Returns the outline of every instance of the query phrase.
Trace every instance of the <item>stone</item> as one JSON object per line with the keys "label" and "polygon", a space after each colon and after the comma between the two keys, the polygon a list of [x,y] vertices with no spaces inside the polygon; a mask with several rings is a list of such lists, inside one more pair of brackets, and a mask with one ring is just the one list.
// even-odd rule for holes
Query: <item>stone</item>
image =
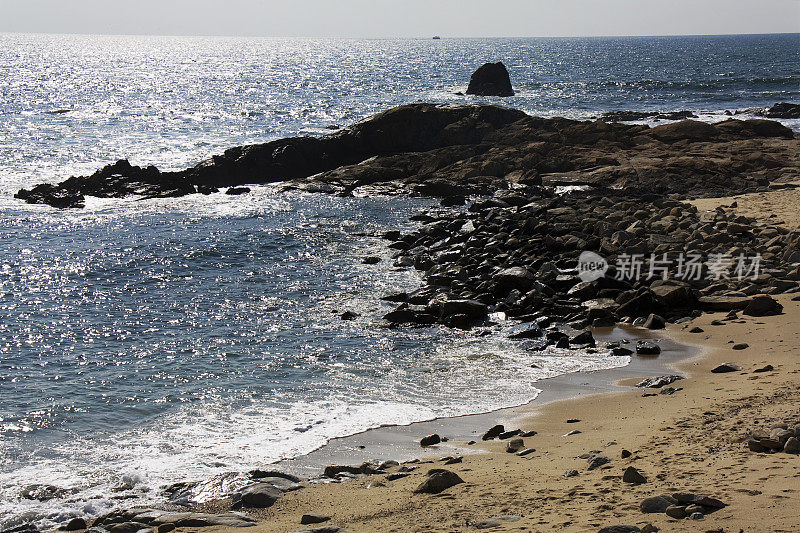
{"label": "stone", "polygon": [[420,445],[424,447],[432,446],[441,443],[441,437],[437,434],[433,434],[428,436],[424,437],[420,440]]}
{"label": "stone", "polygon": [[515,453],[525,448],[524,441],[522,438],[515,438],[507,443],[506,448],[506,453]]}
{"label": "stone", "polygon": [[281,497],[283,493],[280,489],[269,483],[257,483],[246,487],[233,496],[234,508],[267,508],[272,506]]}
{"label": "stone", "polygon": [[455,473],[444,469],[440,469],[435,471],[421,484],[413,491],[416,493],[437,494],[447,489],[465,482]]}
{"label": "stone", "polygon": [[573,470],[575,469],[567,471],[566,471],[563,476],[563,477],[568,478],[580,476],[578,470]]}
{"label": "stone", "polygon": [[641,533],[642,530],[639,527],[630,525],[616,525],[614,526],[608,526],[603,528],[599,530],[599,533]]}
{"label": "stone", "polygon": [[733,344],[735,345],[731,348],[734,350],[740,351],[749,348],[749,345],[745,343],[740,343],[738,344]]}
{"label": "stone", "polygon": [[506,431],[503,425],[496,425],[491,428],[482,436],[482,440],[486,441],[488,440],[492,440],[496,438],[500,435]]}
{"label": "stone", "polygon": [[733,363],[727,362],[718,366],[711,370],[711,372],[716,374],[723,373],[729,373],[742,371],[742,367]]}
{"label": "stone", "polygon": [[800,454],[800,440],[795,437],[790,437],[786,442],[783,450],[785,453],[796,454]]}
{"label": "stone", "polygon": [[509,97],[515,94],[510,80],[510,76],[505,66],[501,61],[496,63],[486,63],[479,68],[472,74],[468,88],[466,92],[467,95],[490,96]]}
{"label": "stone", "polygon": [[780,315],[783,311],[783,306],[773,299],[772,297],[764,295],[755,296],[743,311],[745,315],[758,317]]}
{"label": "stone", "polygon": [[763,373],[775,371],[773,365],[769,364],[754,370],[752,371],[755,373]]}
{"label": "stone", "polygon": [[457,315],[465,315],[471,319],[476,319],[485,317],[488,312],[487,306],[480,302],[473,300],[448,300],[441,303],[440,310],[441,316],[446,317]]}
{"label": "stone", "polygon": [[312,528],[308,528],[295,531],[291,533],[339,533],[342,531],[340,527],[336,526],[321,526],[323,527]]}
{"label": "stone", "polygon": [[612,461],[608,457],[601,455],[595,455],[588,460],[588,469],[593,470],[598,468]]}
{"label": "stone", "polygon": [[673,497],[665,495],[660,496],[655,496],[644,499],[640,504],[640,510],[644,513],[665,513],[668,508],[679,503]]}
{"label": "stone", "polygon": [[626,449],[622,449],[620,454],[622,459],[625,459],[631,457],[632,454],[633,453]]}
{"label": "stone", "polygon": [[666,514],[672,518],[679,519],[679,520],[687,517],[686,507],[678,505],[671,505],[665,510],[665,514]]}
{"label": "stone", "polygon": [[582,345],[595,346],[596,343],[591,331],[587,330],[582,332],[569,339],[569,345]]}
{"label": "stone", "polygon": [[314,514],[304,514],[301,518],[301,524],[304,525],[317,524],[325,522],[331,519],[329,516]]}
{"label": "stone", "polygon": [[63,526],[63,530],[68,531],[75,531],[87,529],[87,525],[86,520],[80,517],[77,517],[70,520],[67,524]]}
{"label": "stone", "polygon": [[642,355],[653,356],[661,354],[661,349],[659,345],[651,341],[647,341],[641,340],[637,342],[636,349],[636,354],[642,356]]}
{"label": "stone", "polygon": [[536,278],[531,272],[524,268],[520,267],[514,267],[512,268],[504,269],[494,276],[494,281],[497,287],[506,294],[513,290],[519,290],[526,293],[533,285]]}
{"label": "stone", "polygon": [[666,327],[666,323],[663,317],[655,314],[650,314],[647,318],[644,325],[645,328],[653,330],[658,329],[663,329]]}
{"label": "stone", "polygon": [[696,334],[700,333],[704,333],[704,331],[702,328],[698,327],[694,327],[688,332]]}
{"label": "stone", "polygon": [[641,474],[636,468],[632,467],[628,467],[624,472],[623,477],[623,482],[633,484],[642,484],[647,482],[646,477]]}
{"label": "stone", "polygon": [[682,376],[674,375],[667,375],[663,376],[658,376],[645,379],[637,383],[635,387],[646,388],[661,388],[671,384],[676,381],[684,379]]}
{"label": "stone", "polygon": [[699,306],[705,310],[714,312],[717,311],[722,311],[741,310],[746,308],[751,302],[751,298],[747,297],[721,296],[703,296],[698,299]]}
{"label": "stone", "polygon": [[161,524],[155,527],[154,529],[155,533],[168,533],[175,530],[176,528],[175,524],[169,523],[164,523],[166,524]]}

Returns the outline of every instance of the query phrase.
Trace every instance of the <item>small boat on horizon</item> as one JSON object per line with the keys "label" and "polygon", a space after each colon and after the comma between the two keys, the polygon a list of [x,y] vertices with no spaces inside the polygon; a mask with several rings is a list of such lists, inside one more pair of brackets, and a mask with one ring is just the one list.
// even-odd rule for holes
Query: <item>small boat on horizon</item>
{"label": "small boat on horizon", "polygon": [[440,40],[441,38],[440,36],[436,35],[437,36],[433,36],[432,39],[435,40]]}

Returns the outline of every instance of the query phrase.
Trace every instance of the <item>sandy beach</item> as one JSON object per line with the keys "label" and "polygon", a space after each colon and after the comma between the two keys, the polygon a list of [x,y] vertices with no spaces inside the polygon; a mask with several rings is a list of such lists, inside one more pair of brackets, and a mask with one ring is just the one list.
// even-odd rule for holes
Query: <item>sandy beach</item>
{"label": "sandy beach", "polygon": [[[617,384],[627,389],[545,403],[535,402],[514,411],[482,415],[487,427],[474,428],[478,435],[489,428],[489,420],[505,422],[506,429],[536,430],[536,435],[524,438],[524,447],[536,450],[522,457],[505,451],[509,439],[474,443],[455,441],[425,449],[424,457],[404,466],[412,472],[391,482],[384,473],[341,483],[309,484],[302,490],[288,493],[270,509],[252,513],[260,522],[251,532],[291,532],[319,526],[357,532],[392,531],[595,531],[614,525],[654,526],[663,531],[714,531],[791,532],[800,524],[798,455],[759,453],[748,450],[748,437],[785,424],[793,428],[798,422],[800,378],[800,304],[791,294],[776,297],[785,308],[782,316],[726,318],[727,313],[708,313],[686,324],[670,325],[658,336],[694,348],[692,356],[669,365],[669,370],[686,378],[672,384],[674,394],[661,394],[659,389],[630,388],[638,379],[624,379]],[[701,494],[721,500],[727,506],[698,520],[671,518],[663,513],[643,513],[639,506],[645,498],[681,492]],[[465,481],[435,495],[413,493],[432,468],[447,468]],[[795,228],[788,191],[767,193],[776,215]],[[634,466],[648,481],[640,484],[623,483],[623,471]],[[322,524],[302,526],[300,522],[306,513],[330,518]],[[712,374],[712,370],[728,361],[742,367],[741,371]],[[736,198],[747,210],[764,196],[748,195]],[[729,203],[729,199],[699,200],[705,210]],[[590,470],[590,459],[600,454],[610,461]],[[444,426],[444,421],[432,421],[418,431]],[[463,457],[460,462],[444,466],[444,457]],[[747,343],[746,349],[733,349],[733,345]]]}
{"label": "sandy beach", "polygon": [[[382,474],[340,484],[315,485],[286,495],[272,508],[262,513],[256,531],[280,532],[301,530],[300,520],[306,512],[332,517],[328,523],[354,531],[472,531],[484,520],[495,518],[501,523],[491,531],[593,531],[613,524],[654,525],[664,531],[795,531],[800,518],[796,500],[800,485],[797,455],[750,453],[745,444],[750,431],[796,422],[800,366],[796,356],[800,335],[798,320],[800,303],[782,296],[785,314],[767,319],[741,318],[716,327],[710,324],[725,314],[707,314],[690,325],[704,329],[704,333],[689,333],[688,325],[668,327],[666,335],[682,343],[703,346],[702,355],[678,364],[675,370],[687,377],[675,385],[683,389],[671,395],[649,395],[641,389],[554,403],[530,411],[518,424],[523,430],[536,430],[538,434],[523,440],[537,451],[523,458],[505,452],[506,441],[475,444],[485,453],[464,455],[462,463],[447,466],[465,481],[437,495],[413,494],[428,469],[442,466],[441,461],[423,460],[409,476],[389,483]],[[645,497],[676,492],[703,493],[722,500],[728,506],[699,521],[672,519],[663,514],[643,514],[638,506]],[[622,483],[622,472],[631,465],[648,478],[641,486]],[[612,461],[591,471],[583,455],[597,450]],[[743,366],[743,371],[716,375],[710,370],[727,361]],[[749,349],[733,351],[731,342],[748,342]],[[753,373],[769,363],[775,371]],[[622,449],[633,452],[629,458],[621,459]],[[577,477],[564,477],[569,470],[577,470]],[[441,455],[454,455],[450,446]],[[582,433],[565,437],[573,429]]]}

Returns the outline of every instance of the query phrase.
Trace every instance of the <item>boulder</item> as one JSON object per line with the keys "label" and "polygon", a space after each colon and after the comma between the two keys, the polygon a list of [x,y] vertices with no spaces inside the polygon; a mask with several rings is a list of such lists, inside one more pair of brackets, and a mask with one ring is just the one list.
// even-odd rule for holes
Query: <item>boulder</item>
{"label": "boulder", "polygon": [[510,76],[505,66],[501,61],[496,63],[487,63],[478,68],[472,75],[470,81],[466,94],[471,95],[509,97],[515,94],[510,80]]}
{"label": "boulder", "polygon": [[441,316],[446,317],[457,315],[465,315],[471,319],[476,319],[485,317],[488,313],[488,309],[486,305],[480,302],[473,300],[447,300],[440,303],[440,310]]}
{"label": "boulder", "polygon": [[67,524],[63,526],[63,530],[68,531],[74,531],[83,530],[87,528],[86,520],[80,517],[77,517],[70,520]]}
{"label": "boulder", "polygon": [[524,441],[522,438],[515,438],[507,443],[506,448],[506,452],[511,453],[515,453],[525,448]]}
{"label": "boulder", "polygon": [[783,311],[783,306],[776,301],[772,297],[765,295],[760,295],[754,297],[750,303],[745,308],[743,312],[745,315],[758,317],[780,315]]}
{"label": "boulder", "polygon": [[269,483],[257,483],[244,488],[233,496],[234,508],[265,508],[270,507],[281,497],[283,493],[280,489]]}
{"label": "boulder", "polygon": [[656,329],[663,329],[666,327],[666,323],[663,317],[655,314],[650,314],[645,321],[644,326],[647,329],[655,330]]}
{"label": "boulder", "polygon": [[661,349],[659,345],[654,342],[641,340],[637,342],[636,349],[636,354],[642,356],[652,356],[661,354]]}
{"label": "boulder", "polygon": [[482,437],[482,440],[486,441],[488,440],[492,440],[498,437],[506,431],[503,425],[495,425],[486,432],[484,434]]}
{"label": "boulder", "polygon": [[666,495],[650,497],[643,500],[640,504],[640,510],[644,513],[664,513],[669,507],[677,504],[678,502],[673,497]]}
{"label": "boulder", "polygon": [[424,437],[420,440],[420,445],[424,447],[431,446],[441,443],[441,437],[437,434],[433,434],[428,436]]}
{"label": "boulder", "polygon": [[437,494],[456,485],[464,482],[458,475],[453,472],[444,469],[440,469],[435,471],[421,484],[413,491],[417,493]]}
{"label": "boulder", "polygon": [[513,267],[498,272],[494,277],[494,281],[499,290],[505,294],[513,290],[518,290],[523,293],[528,291],[532,287],[535,280],[535,276],[531,272],[524,268],[520,267]]}

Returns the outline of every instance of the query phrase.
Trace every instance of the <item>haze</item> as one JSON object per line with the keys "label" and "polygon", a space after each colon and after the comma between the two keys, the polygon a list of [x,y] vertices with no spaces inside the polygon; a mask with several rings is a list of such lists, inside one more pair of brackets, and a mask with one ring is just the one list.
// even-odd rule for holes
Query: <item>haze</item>
{"label": "haze", "polygon": [[484,0],[338,0],[269,1],[247,0],[140,0],[123,2],[103,0],[0,0],[0,31],[54,33],[265,36],[280,37],[430,37],[434,35],[458,37],[733,34],[746,33],[800,33],[800,0],[762,0],[756,1],[712,0],[498,0],[491,2]]}

